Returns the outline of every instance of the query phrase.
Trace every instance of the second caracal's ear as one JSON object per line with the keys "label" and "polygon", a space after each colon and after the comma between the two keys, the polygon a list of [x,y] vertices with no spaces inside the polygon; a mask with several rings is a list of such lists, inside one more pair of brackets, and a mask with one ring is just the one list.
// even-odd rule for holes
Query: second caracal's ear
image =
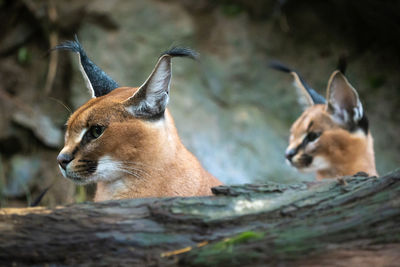
{"label": "second caracal's ear", "polygon": [[277,61],[272,61],[274,62],[270,62],[269,67],[284,72],[289,73],[293,76],[294,80],[294,84],[297,90],[298,96],[298,100],[301,106],[305,109],[313,105],[318,104],[325,104],[326,102],[325,98],[319,94],[307,84],[301,75],[296,71],[292,69]]}
{"label": "second caracal's ear", "polygon": [[198,59],[198,54],[192,49],[175,47],[163,53],[160,57],[155,67],[150,75],[141,87],[137,90],[135,94],[124,102],[124,104],[129,112],[136,117],[149,118],[154,118],[163,114],[169,101],[169,96],[171,77],[171,57],[188,57],[194,59]]}
{"label": "second caracal's ear", "polygon": [[101,69],[88,58],[85,52],[76,35],[75,36],[75,41],[67,41],[60,44],[53,48],[52,50],[67,50],[72,51],[77,53],[79,58],[80,70],[86,82],[86,84],[91,93],[93,98],[105,95],[120,86],[116,82]]}
{"label": "second caracal's ear", "polygon": [[364,116],[363,112],[363,108],[357,92],[340,71],[334,71],[331,76],[328,83],[327,93],[327,97],[328,101],[326,105],[326,109],[333,117],[337,122],[343,125],[349,126],[351,128],[359,122]]}

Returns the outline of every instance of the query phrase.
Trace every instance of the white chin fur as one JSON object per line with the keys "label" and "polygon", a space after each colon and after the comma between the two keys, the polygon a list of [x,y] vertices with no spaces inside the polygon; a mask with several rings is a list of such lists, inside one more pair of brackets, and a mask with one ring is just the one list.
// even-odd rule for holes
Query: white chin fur
{"label": "white chin fur", "polygon": [[89,177],[90,182],[110,182],[115,180],[119,178],[121,178],[121,164],[117,161],[113,160],[110,156],[102,156],[98,161],[98,163],[97,168],[95,173]]}
{"label": "white chin fur", "polygon": [[62,174],[65,178],[69,178],[66,176],[66,171],[59,165],[58,166]]}
{"label": "white chin fur", "polygon": [[[76,184],[81,185],[85,185],[90,183],[92,182],[85,178],[82,178],[73,173],[69,172],[65,170],[59,165],[59,168],[62,174],[66,179],[70,180]],[[67,165],[67,169],[68,171],[68,167]]]}

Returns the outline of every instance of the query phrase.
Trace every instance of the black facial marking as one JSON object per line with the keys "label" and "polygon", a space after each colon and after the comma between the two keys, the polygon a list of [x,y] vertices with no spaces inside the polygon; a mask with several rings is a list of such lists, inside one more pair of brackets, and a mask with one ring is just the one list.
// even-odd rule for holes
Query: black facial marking
{"label": "black facial marking", "polygon": [[306,137],[305,139],[307,140],[307,144],[309,142],[312,142],[316,140],[321,134],[322,133],[313,132],[309,132]]}
{"label": "black facial marking", "polygon": [[308,126],[306,131],[309,132],[314,123],[314,121],[311,121]]}
{"label": "black facial marking", "polygon": [[[290,159],[289,160],[297,154],[299,150],[303,149],[304,150],[308,143],[315,141],[318,138],[322,135],[322,132],[309,132],[303,140],[301,144],[297,146],[294,150],[291,151]],[[306,154],[303,154],[300,159],[300,161],[307,161],[305,162],[311,161],[307,164],[310,165],[312,161],[312,157]],[[311,122],[308,128],[309,128],[312,126],[313,122]],[[306,159],[301,159],[304,157],[306,157]]]}
{"label": "black facial marking", "polygon": [[83,163],[84,164],[76,165],[75,168],[76,168],[78,172],[84,172],[88,174],[93,174],[97,169],[97,165],[98,165],[97,161],[88,160],[84,160],[82,159],[77,161]]}
{"label": "black facial marking", "polygon": [[91,163],[96,161],[91,160],[79,159],[78,162],[88,162]]}
{"label": "black facial marking", "polygon": [[76,165],[75,168],[77,169],[81,168],[85,168],[88,166],[86,164],[82,164],[80,165]]}
{"label": "black facial marking", "polygon": [[71,154],[72,154],[73,158],[75,156],[78,151],[79,147],[77,147],[79,146],[75,147]]}
{"label": "black facial marking", "polygon": [[90,135],[89,133],[88,135],[88,131],[87,131],[82,138],[82,139],[79,145],[82,147],[91,141],[92,139]]}
{"label": "black facial marking", "polygon": [[322,134],[322,132],[316,132],[310,131],[312,132],[307,133],[306,137],[304,138],[302,142],[299,146],[298,149],[304,148],[306,147],[308,143],[312,142],[319,138]]}
{"label": "black facial marking", "polygon": [[313,157],[307,154],[303,154],[300,158],[299,160],[302,166],[309,167],[307,166],[311,165],[312,161],[313,161]]}
{"label": "black facial marking", "polygon": [[95,165],[93,164],[88,167],[87,172],[90,174],[94,174],[92,173],[96,172],[97,168],[97,161]]}

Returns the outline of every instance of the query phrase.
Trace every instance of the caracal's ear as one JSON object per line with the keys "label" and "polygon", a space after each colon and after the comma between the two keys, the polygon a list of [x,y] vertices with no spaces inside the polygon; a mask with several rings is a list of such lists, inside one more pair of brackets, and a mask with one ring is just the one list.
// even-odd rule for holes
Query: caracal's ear
{"label": "caracal's ear", "polygon": [[93,98],[105,95],[119,86],[116,82],[101,69],[88,58],[76,35],[75,36],[75,41],[67,41],[60,44],[53,48],[52,50],[67,50],[72,51],[77,53],[79,58],[80,70],[86,82],[86,84]]}
{"label": "caracal's ear", "polygon": [[160,57],[154,69],[142,86],[137,90],[135,94],[123,103],[129,112],[136,117],[149,118],[155,118],[163,115],[169,100],[169,96],[171,77],[171,57],[188,57],[194,59],[198,59],[198,54],[192,49],[175,47],[163,53]]}
{"label": "caracal's ear", "polygon": [[326,110],[333,116],[334,120],[343,125],[349,126],[356,125],[363,117],[363,108],[357,92],[342,73],[338,71],[333,72],[329,80],[327,90],[327,97],[328,101],[326,105]]}
{"label": "caracal's ear", "polygon": [[301,75],[296,71],[292,69],[277,61],[272,61],[269,65],[271,68],[288,73],[292,75],[294,79],[294,84],[297,90],[298,96],[298,100],[301,106],[305,109],[313,105],[318,104],[325,104],[326,102],[325,98],[319,94],[307,84]]}

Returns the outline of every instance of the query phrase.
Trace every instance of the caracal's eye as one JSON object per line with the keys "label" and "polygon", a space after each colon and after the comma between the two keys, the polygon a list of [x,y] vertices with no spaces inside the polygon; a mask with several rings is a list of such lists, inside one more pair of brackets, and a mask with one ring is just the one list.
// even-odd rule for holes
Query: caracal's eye
{"label": "caracal's eye", "polygon": [[105,127],[98,125],[94,125],[96,126],[92,126],[89,130],[89,131],[91,135],[94,139],[98,138],[104,131]]}
{"label": "caracal's eye", "polygon": [[321,133],[313,132],[309,132],[306,137],[306,138],[308,142],[312,142],[316,140],[316,139],[320,137]]}

